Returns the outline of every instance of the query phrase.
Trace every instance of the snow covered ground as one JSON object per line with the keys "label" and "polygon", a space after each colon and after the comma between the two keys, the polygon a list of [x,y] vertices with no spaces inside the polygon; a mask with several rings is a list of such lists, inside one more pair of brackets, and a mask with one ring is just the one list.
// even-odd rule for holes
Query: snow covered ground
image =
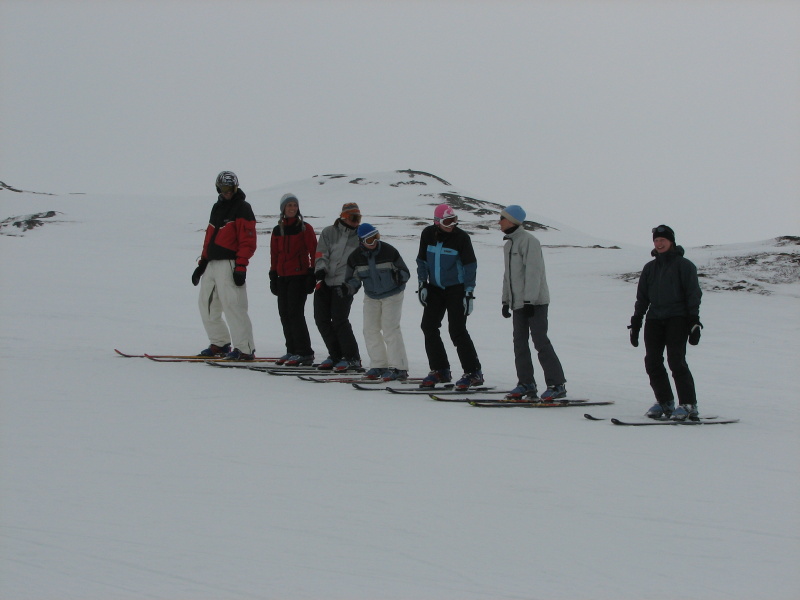
{"label": "snow covered ground", "polygon": [[[0,470],[0,597],[7,599],[624,599],[794,599],[800,597],[800,405],[797,401],[800,322],[796,240],[747,242],[728,247],[687,248],[687,256],[705,271],[701,344],[688,352],[703,412],[742,419],[729,426],[624,428],[583,419],[581,409],[482,409],[412,397],[360,392],[341,384],[320,385],[254,372],[120,358],[113,352],[194,353],[207,345],[190,279],[214,195],[211,186],[207,198],[46,195],[0,190],[0,219],[57,211],[28,232],[0,222],[1,405]],[[500,317],[501,240],[492,203],[482,203],[427,174],[323,176],[258,192],[241,183],[260,221],[260,244],[247,278],[258,355],[283,353],[276,304],[267,287],[269,233],[283,192],[297,193],[302,211],[317,231],[333,222],[343,201],[353,200],[413,267],[419,233],[443,193],[451,193],[465,228],[472,232],[479,263],[475,311],[469,322],[488,381],[503,387],[515,384],[510,322]],[[538,215],[532,199],[528,219],[552,228],[535,232],[545,247],[551,297],[551,337],[564,365],[571,396],[614,400],[616,404],[591,411],[600,417],[641,415],[653,400],[642,363],[643,349],[629,346],[626,329],[632,310],[636,286],[625,278],[649,261],[650,232],[642,231],[642,247],[627,247],[602,238],[602,223],[590,236]],[[427,373],[416,295],[407,290],[402,322],[413,376]],[[306,312],[318,358],[325,355],[308,303]],[[361,294],[351,316],[360,341]],[[749,291],[709,291],[743,281]]]}

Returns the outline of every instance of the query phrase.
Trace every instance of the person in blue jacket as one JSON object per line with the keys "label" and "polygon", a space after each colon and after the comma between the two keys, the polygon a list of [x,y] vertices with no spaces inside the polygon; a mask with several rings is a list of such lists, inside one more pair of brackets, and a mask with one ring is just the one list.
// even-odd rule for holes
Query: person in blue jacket
{"label": "person in blue jacket", "polygon": [[425,347],[431,373],[422,382],[422,387],[432,387],[452,380],[450,365],[440,332],[443,319],[447,313],[449,335],[456,349],[464,374],[455,384],[456,389],[464,389],[483,384],[484,378],[476,349],[466,326],[467,318],[472,312],[476,282],[477,262],[470,236],[457,226],[459,218],[448,204],[439,204],[434,211],[434,224],[422,230],[417,258],[418,298],[424,308],[421,326],[425,339]]}
{"label": "person in blue jacket", "polygon": [[[684,257],[684,248],[675,245],[675,232],[665,224],[652,229],[654,248],[650,254],[655,258],[645,265],[639,279],[634,312],[629,327],[631,344],[636,348],[639,343],[639,335],[644,316],[645,367],[657,402],[645,413],[649,418],[681,420],[698,418],[697,401],[694,379],[686,361],[687,340],[692,346],[699,343],[702,326],[699,319],[699,310],[702,294],[695,265]],[[667,372],[664,366],[664,349],[678,396],[679,406],[675,409],[674,398]]]}
{"label": "person in blue jacket", "polygon": [[348,256],[345,278],[348,294],[353,295],[363,286],[365,294],[363,306],[363,332],[370,360],[370,368],[365,375],[368,379],[381,379],[385,381],[404,380],[408,378],[408,360],[400,325],[406,283],[410,278],[409,270],[396,248],[382,241],[379,230],[369,223],[362,223],[358,228],[359,247]]}

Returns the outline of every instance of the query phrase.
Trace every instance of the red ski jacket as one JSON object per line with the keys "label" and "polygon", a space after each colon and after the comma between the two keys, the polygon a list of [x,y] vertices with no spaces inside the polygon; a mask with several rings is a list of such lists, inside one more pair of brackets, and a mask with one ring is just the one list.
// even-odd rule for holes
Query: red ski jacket
{"label": "red ski jacket", "polygon": [[245,201],[246,196],[240,188],[229,202],[220,197],[212,208],[209,224],[206,230],[201,258],[206,261],[215,260],[235,260],[235,271],[246,271],[250,258],[254,255],[257,246],[256,223],[253,211],[249,203]]}
{"label": "red ski jacket", "polygon": [[280,224],[273,229],[271,240],[271,271],[276,271],[278,275],[282,277],[308,274],[312,269],[317,246],[317,237],[311,225],[296,218],[284,220],[282,228]]}

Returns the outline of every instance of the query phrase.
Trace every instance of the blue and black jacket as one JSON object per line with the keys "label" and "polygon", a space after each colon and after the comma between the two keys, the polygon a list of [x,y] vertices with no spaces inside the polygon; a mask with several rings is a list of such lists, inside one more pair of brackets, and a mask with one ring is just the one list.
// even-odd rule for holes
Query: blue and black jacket
{"label": "blue and black jacket", "polygon": [[369,250],[361,246],[348,257],[345,281],[353,295],[357,292],[363,283],[365,294],[371,299],[380,300],[402,292],[405,288],[405,283],[410,279],[410,272],[396,248],[386,243],[379,241],[375,249]]}
{"label": "blue and black jacket", "polygon": [[419,281],[444,289],[456,285],[463,285],[466,293],[474,291],[476,283],[477,261],[469,234],[457,227],[447,234],[435,225],[427,226],[422,232],[417,260],[417,273]]}

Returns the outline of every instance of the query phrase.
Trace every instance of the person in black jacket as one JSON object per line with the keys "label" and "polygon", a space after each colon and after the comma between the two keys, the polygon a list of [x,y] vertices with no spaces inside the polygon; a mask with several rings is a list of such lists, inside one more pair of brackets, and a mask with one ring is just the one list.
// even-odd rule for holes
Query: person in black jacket
{"label": "person in black jacket", "polygon": [[434,211],[434,224],[425,228],[421,234],[417,258],[418,298],[424,308],[421,326],[425,339],[425,348],[431,371],[423,380],[420,387],[430,387],[451,381],[452,377],[449,360],[441,336],[440,330],[445,314],[448,319],[448,332],[457,352],[464,374],[455,384],[456,389],[462,390],[482,385],[484,381],[481,365],[472,339],[467,329],[467,317],[472,313],[477,270],[477,260],[469,234],[458,227],[458,217],[448,204],[439,204]]}
{"label": "person in black jacket", "polygon": [[[702,295],[695,265],[684,257],[684,248],[675,245],[675,232],[665,224],[652,229],[654,249],[651,253],[655,258],[645,265],[639,280],[634,311],[629,327],[631,344],[636,348],[639,343],[639,334],[645,314],[644,334],[646,371],[657,402],[647,411],[646,416],[656,419],[671,418],[675,420],[698,419],[696,391],[693,377],[686,361],[686,343],[698,345],[702,326],[699,319],[699,309]],[[674,397],[664,363],[664,352],[665,348],[679,401],[678,409],[674,409]]]}

